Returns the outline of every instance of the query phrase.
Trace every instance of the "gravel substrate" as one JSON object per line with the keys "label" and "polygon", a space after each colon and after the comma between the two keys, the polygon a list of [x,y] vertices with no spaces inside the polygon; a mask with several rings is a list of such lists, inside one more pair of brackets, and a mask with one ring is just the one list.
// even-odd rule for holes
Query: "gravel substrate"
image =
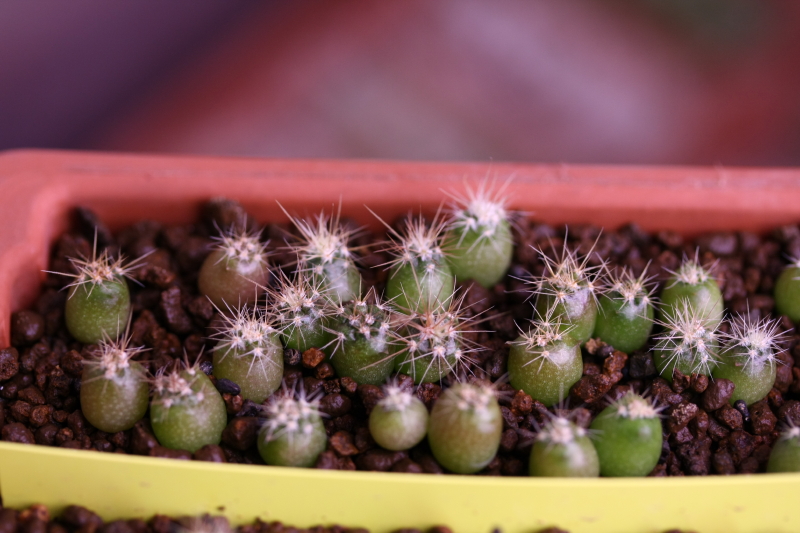
{"label": "gravel substrate", "polygon": [[[766,399],[749,407],[728,405],[732,384],[728,380],[678,375],[671,385],[657,374],[651,355],[645,350],[626,354],[591,339],[584,349],[584,376],[572,389],[567,405],[580,425],[588,426],[593,415],[628,389],[648,393],[665,406],[663,455],[651,476],[673,476],[763,472],[781,422],[800,424],[800,368],[794,366],[798,342],[792,322],[783,316],[781,330],[791,330],[782,343],[777,381]],[[209,445],[192,454],[159,446],[145,418],[131,430],[108,435],[91,427],[81,413],[78,396],[83,359],[94,349],[72,340],[63,323],[66,277],[49,275],[33,308],[12,315],[12,346],[0,351],[0,396],[3,440],[25,443],[190,460],[263,464],[254,444],[261,423],[259,407],[235,394],[236,387],[223,380],[217,383],[227,406],[229,419],[220,446]],[[198,224],[167,226],[145,220],[113,235],[87,210],[77,209],[74,230],[60,237],[53,248],[50,271],[72,272],[68,257],[91,256],[91,241],[97,229],[98,245],[133,258],[152,252],[133,275],[143,286],[130,284],[133,304],[132,345],[151,349],[138,357],[154,372],[186,354],[191,361],[199,356],[210,373],[211,335],[218,317],[208,300],[197,293],[197,271],[212,246],[211,236],[241,215],[234,203],[217,203],[206,208]],[[684,255],[692,257],[698,249],[701,264],[716,263],[713,272],[721,287],[727,311],[765,317],[773,311],[772,285],[790,257],[800,257],[800,227],[785,226],[766,236],[732,232],[709,234],[690,240],[671,232],[647,234],[633,224],[611,232],[592,226],[570,226],[567,245],[583,254],[590,253],[590,265],[606,259],[611,267],[627,265],[637,276],[650,261],[649,271],[662,284]],[[367,416],[382,395],[381,388],[338,378],[319,350],[304,351],[285,350],[285,380],[290,386],[301,381],[307,393],[321,392],[321,410],[327,417],[328,448],[318,459],[316,468],[443,474],[424,442],[408,452],[390,452],[375,446],[366,426]],[[516,223],[514,262],[505,281],[488,291],[473,283],[462,284],[470,314],[483,313],[482,332],[472,336],[484,349],[474,354],[473,374],[496,381],[506,374],[507,344],[532,315],[524,280],[543,271],[543,264],[534,248],[561,252],[565,229],[522,219]],[[506,383],[497,385],[505,423],[499,453],[481,474],[520,476],[527,474],[527,462],[537,425],[544,423],[546,407]],[[390,259],[373,245],[386,237],[361,231],[352,245],[364,247],[359,264],[366,282],[381,291],[387,272],[378,266]],[[270,239],[271,264],[288,268],[295,258],[284,249],[292,228],[272,224],[263,230],[263,239]],[[421,386],[416,393],[429,409],[449,380]]]}

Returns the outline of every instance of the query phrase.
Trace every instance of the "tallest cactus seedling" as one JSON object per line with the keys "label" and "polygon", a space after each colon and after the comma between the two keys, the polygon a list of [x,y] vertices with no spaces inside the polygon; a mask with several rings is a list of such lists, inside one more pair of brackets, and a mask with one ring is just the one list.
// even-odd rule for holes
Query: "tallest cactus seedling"
{"label": "tallest cactus seedling", "polygon": [[323,288],[327,290],[330,297],[335,303],[343,303],[359,297],[362,284],[361,276],[353,260],[353,255],[347,244],[352,234],[340,225],[338,217],[329,217],[321,212],[314,222],[294,218],[284,211],[300,233],[300,243],[293,247],[298,256],[300,264],[309,270],[314,278],[320,281]]}
{"label": "tallest cactus seedling", "polygon": [[448,261],[454,274],[458,280],[473,279],[486,288],[492,287],[501,280],[510,265],[513,252],[513,244],[510,223],[503,196],[505,185],[494,192],[484,181],[475,191],[467,185],[467,198],[455,197],[456,203],[451,212],[451,218],[446,239],[449,254]]}
{"label": "tallest cactus seedling", "polygon": [[112,259],[105,249],[98,257],[97,250],[97,239],[95,239],[91,261],[84,258],[69,258],[78,274],[54,273],[71,277],[75,280],[67,286],[69,292],[65,308],[65,321],[70,334],[79,341],[86,344],[97,343],[104,339],[116,340],[128,321],[130,310],[130,294],[126,279],[142,258],[126,264],[123,258]]}
{"label": "tallest cactus seedling", "polygon": [[569,328],[568,334],[576,343],[581,344],[590,338],[594,330],[597,316],[597,294],[599,287],[597,283],[597,272],[601,267],[588,266],[588,255],[581,260],[574,251],[569,250],[565,245],[560,258],[552,259],[540,250],[540,255],[545,264],[545,270],[541,277],[533,282],[537,298],[535,306],[539,316],[550,316],[559,320],[565,330]]}
{"label": "tallest cactus seedling", "polygon": [[447,301],[453,295],[454,279],[452,271],[445,258],[442,246],[444,222],[439,220],[438,213],[429,227],[422,216],[415,219],[410,217],[406,221],[403,234],[397,233],[389,226],[392,243],[386,250],[394,256],[386,286],[386,296],[396,307],[412,311],[419,311],[427,304]]}
{"label": "tallest cactus seedling", "polygon": [[233,308],[254,303],[269,279],[269,267],[267,263],[266,246],[261,242],[257,233],[250,233],[243,229],[234,227],[216,238],[216,247],[205,259],[198,276],[198,286],[200,293],[208,297],[215,306],[220,309]]}

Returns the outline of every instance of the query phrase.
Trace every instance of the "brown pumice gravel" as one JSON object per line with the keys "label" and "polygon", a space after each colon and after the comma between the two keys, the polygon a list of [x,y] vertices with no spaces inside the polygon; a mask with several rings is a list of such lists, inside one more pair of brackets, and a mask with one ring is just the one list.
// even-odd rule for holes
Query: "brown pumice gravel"
{"label": "brown pumice gravel", "polygon": [[[700,475],[763,471],[780,423],[800,423],[800,367],[795,367],[795,354],[800,355],[800,337],[785,316],[780,328],[787,331],[775,386],[766,399],[753,405],[746,415],[729,404],[733,384],[726,380],[676,374],[672,384],[659,377],[651,354],[646,350],[626,354],[593,339],[583,348],[584,375],[571,390],[568,404],[576,421],[586,427],[611,398],[619,398],[625,391],[648,392],[664,407],[664,452],[652,475]],[[0,350],[0,434],[3,440],[111,452],[211,461],[262,464],[254,444],[261,417],[259,406],[240,397],[235,383],[216,380],[229,414],[221,445],[202,448],[193,454],[160,448],[146,418],[130,430],[111,435],[96,430],[82,416],[78,399],[83,362],[96,348],[79,344],[68,335],[63,320],[65,277],[48,275],[34,307],[12,315],[12,347]],[[254,229],[254,223],[235,201],[217,200],[209,204],[196,224],[169,226],[144,220],[114,235],[88,210],[77,211],[75,230],[61,236],[53,246],[50,270],[72,272],[67,258],[90,253],[95,230],[100,245],[133,258],[151,252],[132,276],[143,285],[130,284],[133,313],[130,343],[150,349],[137,357],[152,374],[185,354],[209,373],[213,342],[208,339],[219,319],[209,301],[197,293],[197,271],[210,250],[215,229],[243,223]],[[625,266],[638,276],[648,264],[660,288],[684,255],[691,256],[699,249],[700,263],[712,264],[728,309],[759,318],[773,312],[772,287],[788,256],[800,251],[800,227],[790,225],[765,236],[732,232],[711,233],[691,240],[667,231],[650,235],[633,224],[611,231],[582,224],[569,227],[568,246],[590,255],[590,266],[607,260],[611,269]],[[320,350],[284,350],[284,378],[289,386],[302,384],[307,393],[318,393],[329,445],[317,462],[317,468],[425,473],[443,473],[424,442],[403,454],[381,450],[368,435],[367,416],[383,395],[379,386],[359,385],[349,378],[339,378]],[[531,245],[544,251],[562,249],[565,229],[522,219],[516,224],[514,261],[506,279],[489,291],[468,280],[462,286],[467,292],[468,314],[484,313],[483,330],[472,339],[484,348],[475,354],[469,370],[478,377],[499,381],[505,376],[509,341],[518,335],[514,322],[522,324],[532,315],[521,278],[541,274],[545,266]],[[546,407],[505,383],[498,387],[504,422],[500,451],[483,475],[526,475],[528,457],[537,428],[546,421]],[[294,230],[278,223],[264,228],[273,266],[289,271],[294,258],[283,249]],[[386,272],[362,267],[386,263],[388,257],[374,246],[366,246],[360,262],[365,280],[381,291]],[[423,385],[415,393],[429,409],[451,380]],[[385,236],[362,231],[356,245],[381,242]],[[409,376],[396,376],[400,383],[411,383]]]}

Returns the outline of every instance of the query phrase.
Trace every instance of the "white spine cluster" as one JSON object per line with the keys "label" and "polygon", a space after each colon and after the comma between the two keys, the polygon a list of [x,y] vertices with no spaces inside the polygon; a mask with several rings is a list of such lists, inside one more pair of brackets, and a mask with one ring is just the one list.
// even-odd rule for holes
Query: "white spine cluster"
{"label": "white spine cluster", "polygon": [[634,393],[628,393],[613,404],[618,417],[626,418],[631,420],[646,419],[651,419],[659,416],[659,409],[653,405],[651,401]]}
{"label": "white spine cluster", "polygon": [[588,261],[591,253],[580,259],[576,252],[568,249],[565,245],[560,258],[552,259],[541,250],[537,250],[545,265],[545,270],[541,277],[532,281],[535,294],[553,297],[555,304],[562,303],[577,293],[588,289],[593,298],[600,292],[600,285],[598,281],[598,273],[604,265],[589,266]]}
{"label": "white spine cluster", "polygon": [[157,398],[154,402],[161,405],[167,410],[176,405],[195,405],[203,401],[205,397],[203,390],[197,391],[193,391],[193,386],[199,378],[200,369],[195,365],[187,368],[178,367],[168,372],[164,369],[158,372],[153,380],[153,390],[155,391]]}
{"label": "white spine cluster", "polygon": [[744,370],[751,373],[755,373],[766,365],[773,365],[777,363],[778,344],[786,334],[778,332],[779,321],[766,318],[759,320],[753,320],[747,315],[739,315],[730,322],[730,332],[724,335],[727,350],[736,350],[738,358],[742,360]]}
{"label": "white spine cluster", "polygon": [[320,418],[318,401],[308,399],[303,391],[296,394],[285,390],[280,393],[273,395],[269,403],[264,409],[267,418],[264,425],[266,442],[269,442],[285,436],[290,439],[297,435],[310,435],[314,430],[316,420]]}
{"label": "white spine cluster", "polygon": [[352,236],[351,232],[342,227],[339,223],[339,216],[329,217],[322,212],[312,221],[291,217],[284,208],[285,213],[301,234],[301,242],[293,248],[302,263],[310,265],[316,274],[321,274],[325,264],[331,263],[337,260],[352,260],[352,254],[347,244]]}
{"label": "white spine cluster", "polygon": [[508,220],[508,212],[505,207],[507,200],[503,195],[509,181],[495,191],[485,180],[475,189],[466,184],[466,196],[451,194],[456,203],[450,208],[451,218],[449,225],[450,230],[459,230],[462,239],[470,231],[479,233],[479,237],[476,243],[484,239],[490,239],[494,237],[499,226]]}
{"label": "white spine cluster", "polygon": [[712,368],[718,364],[717,347],[719,333],[713,322],[699,312],[686,300],[681,300],[674,308],[672,313],[666,317],[666,321],[658,323],[666,329],[663,334],[655,338],[659,343],[657,348],[668,353],[668,366],[683,360],[705,374],[709,374]]}
{"label": "white spine cluster", "polygon": [[244,230],[233,229],[215,238],[217,249],[223,253],[219,261],[228,261],[233,263],[237,272],[242,275],[246,275],[261,269],[267,264],[266,245],[259,240],[258,233],[251,233]]}
{"label": "white spine cluster", "polygon": [[539,315],[537,320],[531,321],[531,327],[527,330],[520,328],[520,339],[509,343],[522,347],[528,352],[534,354],[533,358],[523,366],[539,361],[539,371],[546,360],[558,366],[562,366],[569,361],[566,350],[554,349],[556,345],[563,341],[574,326],[564,327],[560,318],[553,318],[555,308],[551,307],[543,317]]}
{"label": "white spine cluster", "polygon": [[609,276],[606,295],[613,299],[620,301],[624,306],[633,306],[646,305],[652,302],[652,289],[650,285],[651,278],[646,278],[646,269],[637,279],[627,268],[623,268],[620,274],[616,276],[612,275]]}
{"label": "white spine cluster", "polygon": [[266,312],[257,308],[242,307],[241,309],[229,310],[229,314],[219,314],[225,322],[211,338],[217,341],[216,350],[222,350],[221,360],[228,356],[240,358],[252,357],[250,372],[258,362],[262,371],[265,371],[265,364],[276,365],[271,356],[272,346],[271,338],[277,331],[274,317]]}

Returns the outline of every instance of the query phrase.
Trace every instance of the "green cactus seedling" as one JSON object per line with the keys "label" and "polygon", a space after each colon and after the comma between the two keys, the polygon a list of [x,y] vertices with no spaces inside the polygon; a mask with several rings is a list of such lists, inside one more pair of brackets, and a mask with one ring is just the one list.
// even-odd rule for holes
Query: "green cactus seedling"
{"label": "green cactus seedling", "polygon": [[454,196],[456,201],[451,210],[451,216],[445,240],[449,254],[447,260],[457,280],[473,279],[486,288],[492,287],[502,279],[510,265],[513,253],[513,243],[511,228],[503,194],[508,182],[497,190],[493,192],[486,182],[482,182],[477,189],[472,189],[468,184],[466,197]]}
{"label": "green cactus seedling", "polygon": [[645,277],[646,269],[638,278],[634,278],[628,269],[623,269],[620,275],[610,277],[607,290],[598,299],[599,312],[597,316],[593,337],[599,338],[613,347],[626,353],[630,353],[644,347],[652,330],[654,321],[654,306],[651,292],[647,285],[648,281]]}
{"label": "green cactus seedling", "polygon": [[553,311],[552,307],[545,316],[531,322],[531,328],[527,331],[521,330],[520,336],[516,340],[509,343],[511,346],[508,359],[508,367],[509,381],[514,388],[523,391],[548,406],[555,405],[567,396],[571,387],[582,377],[583,363],[579,345],[569,334],[569,328],[563,329],[559,318],[553,318]]}
{"label": "green cactus seedling", "polygon": [[398,372],[411,376],[417,384],[440,381],[449,374],[466,367],[472,361],[468,355],[481,347],[467,338],[478,331],[468,330],[474,319],[466,318],[462,307],[465,293],[460,296],[429,305],[429,309],[419,313],[412,313],[407,315],[395,314],[397,325],[393,330],[395,351],[393,355]]}
{"label": "green cactus seedling", "polygon": [[327,440],[319,409],[318,401],[307,398],[302,390],[297,393],[286,389],[273,396],[265,408],[267,418],[258,435],[257,446],[262,459],[269,465],[300,467],[313,467],[320,453],[325,450]]}
{"label": "green cactus seedling", "polygon": [[800,472],[800,427],[790,425],[783,430],[780,437],[774,444],[769,458],[767,464],[766,471],[769,473],[794,472],[795,473]]}
{"label": "green cactus seedling", "polygon": [[676,368],[685,375],[698,374],[710,376],[719,363],[719,335],[716,322],[695,309],[687,299],[674,303],[672,311],[667,317],[666,322],[659,322],[664,328],[664,332],[656,338],[657,342],[653,349],[655,365],[663,377],[671,382],[673,378],[673,372]]}
{"label": "green cactus seedling", "polygon": [[156,375],[153,381],[154,392],[150,407],[152,429],[160,444],[166,448],[186,450],[192,453],[207,444],[219,444],[224,429],[227,423],[226,406],[221,396],[208,377],[199,369],[198,365],[189,366],[182,364],[170,371],[163,370]]}
{"label": "green cactus seedling", "polygon": [[200,293],[208,297],[218,309],[231,309],[254,304],[268,282],[270,271],[267,260],[266,245],[260,241],[258,232],[252,233],[234,227],[215,238],[215,248],[204,260],[198,275],[198,288]]}
{"label": "green cactus seedling", "polygon": [[595,328],[597,313],[597,294],[600,288],[597,279],[597,273],[600,267],[588,267],[588,255],[581,259],[565,245],[560,258],[555,260],[540,251],[540,255],[545,264],[545,270],[542,276],[532,282],[535,286],[534,293],[536,297],[535,309],[541,317],[551,313],[553,317],[560,320],[561,328],[569,330],[569,336],[578,344],[582,344],[590,338]]}
{"label": "green cactus seedling", "polygon": [[786,315],[795,323],[800,322],[800,258],[793,260],[781,273],[775,282],[774,291],[775,306],[776,312],[780,315]]}
{"label": "green cactus seedling", "polygon": [[337,303],[343,303],[361,296],[362,279],[354,260],[353,252],[348,246],[348,242],[352,237],[351,233],[339,224],[339,216],[329,217],[321,212],[314,221],[293,218],[280,206],[300,233],[300,243],[291,248],[298,256],[299,262],[327,292],[330,298]]}
{"label": "green cactus seedling", "polygon": [[112,259],[106,249],[97,255],[97,238],[95,238],[91,259],[81,258],[69,258],[77,274],[54,272],[49,273],[75,278],[67,286],[68,296],[64,312],[65,323],[71,335],[77,340],[85,344],[94,344],[106,339],[116,340],[122,332],[130,313],[130,292],[125,278],[131,278],[131,272],[137,268],[145,256],[127,264],[122,256]]}
{"label": "green cactus seedling", "polygon": [[384,383],[394,369],[395,363],[391,350],[392,330],[391,317],[388,309],[377,296],[374,289],[370,289],[365,298],[358,298],[342,306],[338,314],[331,319],[331,325],[328,330],[334,337],[330,347],[332,363],[339,377],[348,377],[360,384],[378,385]]}
{"label": "green cactus seedling", "polygon": [[118,341],[107,339],[100,342],[96,357],[84,360],[80,394],[81,410],[86,419],[96,428],[107,433],[114,433],[132,428],[134,424],[144,417],[149,403],[149,387],[146,368],[131,359],[146,350],[142,347],[129,347],[130,337],[124,336]]}
{"label": "green cactus seedling", "polygon": [[242,398],[261,403],[279,388],[283,375],[283,349],[273,316],[257,308],[242,308],[232,312],[232,316],[223,315],[224,323],[212,337],[217,343],[213,353],[213,371],[215,377],[228,379],[240,386]]}
{"label": "green cactus seedling", "polygon": [[422,216],[415,219],[406,219],[405,230],[402,236],[389,226],[391,243],[386,250],[395,257],[390,263],[390,271],[386,286],[386,297],[396,308],[413,311],[421,311],[426,306],[448,301],[453,294],[455,278],[446,260],[442,246],[444,222],[439,220],[438,213],[429,227]]}
{"label": "green cactus seedling", "polygon": [[275,315],[285,346],[303,352],[313,347],[321,348],[329,344],[332,335],[327,331],[328,318],[337,311],[321,281],[321,279],[311,276],[300,264],[292,280],[279,269],[277,289],[269,291]]}
{"label": "green cactus seedling", "polygon": [[630,392],[606,408],[591,422],[590,429],[596,431],[597,435],[594,444],[599,458],[601,475],[612,477],[635,477],[646,476],[655,468],[662,450],[662,428],[658,410],[648,399]]}
{"label": "green cactus seedling", "polygon": [[759,321],[753,320],[747,315],[740,315],[731,322],[730,332],[724,335],[725,344],[720,354],[720,365],[716,366],[712,372],[713,378],[728,379],[734,383],[735,388],[730,400],[731,404],[741,399],[749,406],[765,398],[772,388],[775,382],[779,361],[776,356],[779,351],[776,344],[782,339],[782,334],[778,333],[779,321],[764,319]]}
{"label": "green cactus seedling", "polygon": [[369,417],[369,431],[374,440],[383,448],[394,451],[408,450],[423,440],[427,432],[429,417],[428,411],[424,404],[409,390],[403,389],[395,384],[388,384],[384,389],[384,396],[373,409]]}
{"label": "green cactus seedling", "polygon": [[445,468],[457,474],[468,474],[477,472],[486,466],[495,456],[499,447],[502,431],[502,415],[493,388],[489,385],[478,383],[458,383],[444,390],[434,404],[429,421],[428,441],[432,452],[437,461]]}
{"label": "green cactus seedling", "polygon": [[600,471],[598,455],[585,429],[576,425],[568,419],[555,415],[537,435],[536,440],[532,448],[529,463],[529,472],[531,476],[544,477],[598,477]]}
{"label": "green cactus seedling", "polygon": [[724,313],[723,299],[718,285],[707,269],[700,265],[696,256],[694,260],[689,260],[685,258],[678,270],[673,272],[661,294],[660,301],[661,321],[668,322],[680,310],[681,302],[687,301],[698,317],[702,318],[711,328],[717,328],[722,321]]}

